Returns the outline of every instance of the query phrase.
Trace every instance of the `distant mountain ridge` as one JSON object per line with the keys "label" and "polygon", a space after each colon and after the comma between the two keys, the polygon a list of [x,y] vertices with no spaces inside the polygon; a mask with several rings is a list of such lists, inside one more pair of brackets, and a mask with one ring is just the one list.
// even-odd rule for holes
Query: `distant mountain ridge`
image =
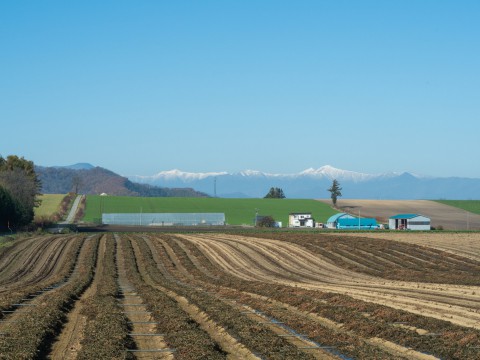
{"label": "distant mountain ridge", "polygon": [[216,195],[220,197],[263,197],[271,187],[281,187],[288,198],[328,198],[330,194],[326,189],[330,186],[333,179],[337,179],[342,187],[342,194],[344,198],[360,199],[389,199],[393,200],[410,199],[480,199],[480,179],[475,179],[455,177],[441,178],[415,175],[407,172],[401,173],[393,173],[369,174],[339,169],[329,165],[325,165],[317,169],[310,168],[296,174],[275,174],[252,170],[247,170],[235,173],[221,172],[212,172],[200,173],[184,172],[177,169],[167,171],[163,171],[151,176],[127,176],[131,181],[158,186],[173,187],[188,186],[212,196]]}
{"label": "distant mountain ridge", "polygon": [[198,173],[186,172],[176,169],[160,172],[155,175],[149,176],[139,176],[141,175],[127,176],[131,179],[134,179],[140,181],[151,181],[177,179],[186,182],[203,179],[216,176],[231,176],[254,177],[285,178],[298,178],[304,176],[342,180],[361,181],[379,177],[390,177],[400,175],[397,173],[373,174],[369,174],[334,168],[333,166],[325,165],[318,169],[310,168],[299,173],[289,174],[280,174],[268,173],[255,170],[246,170],[234,173],[222,172],[216,172]]}
{"label": "distant mountain ridge", "polygon": [[55,168],[60,168],[76,170],[89,170],[95,168],[95,166],[89,163],[76,163],[76,164],[65,166],[52,166]]}
{"label": "distant mountain ridge", "polygon": [[48,167],[36,166],[35,170],[42,184],[42,193],[49,194],[64,194],[73,190],[74,179],[79,180],[79,193],[84,194],[97,194],[106,193],[110,195],[157,197],[207,197],[208,195],[184,186],[180,188],[168,188],[136,183],[109,170],[84,163],[81,163],[69,166],[60,166]]}

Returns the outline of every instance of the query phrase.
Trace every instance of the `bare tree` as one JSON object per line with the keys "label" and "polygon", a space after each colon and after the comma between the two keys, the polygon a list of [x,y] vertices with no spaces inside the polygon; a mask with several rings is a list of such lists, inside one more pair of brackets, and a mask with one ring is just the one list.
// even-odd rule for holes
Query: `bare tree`
{"label": "bare tree", "polygon": [[74,175],[74,176],[72,179],[72,188],[75,194],[77,194],[79,193],[79,189],[83,186],[83,181],[81,177],[77,174],[78,175]]}

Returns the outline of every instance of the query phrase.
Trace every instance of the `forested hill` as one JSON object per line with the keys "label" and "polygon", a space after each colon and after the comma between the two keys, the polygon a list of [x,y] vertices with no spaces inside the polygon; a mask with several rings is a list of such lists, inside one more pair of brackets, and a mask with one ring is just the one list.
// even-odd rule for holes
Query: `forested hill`
{"label": "forested hill", "polygon": [[109,170],[99,167],[95,167],[87,169],[74,169],[66,167],[48,167],[36,166],[35,170],[42,184],[41,193],[50,194],[58,193],[62,194],[77,190],[78,193],[85,194],[97,194],[106,193],[110,195],[136,196],[155,197],[208,197],[205,193],[198,192],[191,188],[167,188],[135,183]]}

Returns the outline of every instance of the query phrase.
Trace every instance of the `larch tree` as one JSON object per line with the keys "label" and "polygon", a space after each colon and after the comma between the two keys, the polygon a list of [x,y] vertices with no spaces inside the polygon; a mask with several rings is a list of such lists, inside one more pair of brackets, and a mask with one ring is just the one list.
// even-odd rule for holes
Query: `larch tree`
{"label": "larch tree", "polygon": [[336,206],[337,200],[337,198],[342,196],[341,190],[342,190],[339,183],[336,179],[334,179],[331,187],[326,190],[331,193],[331,197],[333,205]]}

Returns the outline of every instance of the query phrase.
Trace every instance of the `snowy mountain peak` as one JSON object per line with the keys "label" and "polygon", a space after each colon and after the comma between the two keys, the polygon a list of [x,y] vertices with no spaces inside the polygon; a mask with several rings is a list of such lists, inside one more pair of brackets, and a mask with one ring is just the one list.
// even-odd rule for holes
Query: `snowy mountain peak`
{"label": "snowy mountain peak", "polygon": [[284,174],[278,173],[268,173],[255,170],[246,170],[234,173],[224,172],[208,172],[200,173],[186,172],[176,169],[161,172],[152,176],[128,176],[131,181],[165,187],[175,188],[188,186],[194,189],[208,194],[226,198],[235,197],[247,198],[252,197],[257,198],[265,196],[269,188],[273,186],[282,188],[288,198],[320,198],[329,196],[327,189],[333,179],[338,180],[343,188],[342,193],[345,198],[372,199],[430,199],[447,198],[464,199],[477,197],[480,192],[480,179],[444,178],[432,178],[409,173],[397,173],[391,172],[374,174],[370,174],[339,169],[330,165],[326,165],[318,168],[309,168],[301,172]]}
{"label": "snowy mountain peak", "polygon": [[226,172],[213,172],[201,173],[185,172],[178,169],[173,169],[166,171],[162,171],[152,176],[138,176],[133,177],[139,180],[160,180],[162,179],[167,180],[180,179],[184,181],[190,181],[201,180],[210,177],[220,176],[229,174]]}
{"label": "snowy mountain peak", "polygon": [[326,165],[317,169],[311,168],[307,169],[300,173],[302,175],[320,177],[326,177],[330,179],[344,180],[355,181],[364,181],[377,176],[375,175],[355,172],[336,168],[330,165]]}
{"label": "snowy mountain peak", "polygon": [[130,176],[129,178],[135,181],[142,182],[169,181],[177,180],[184,182],[191,182],[208,178],[227,175],[234,176],[240,176],[244,178],[252,177],[259,178],[299,178],[304,177],[313,178],[336,179],[340,181],[350,181],[357,182],[366,181],[378,177],[388,177],[388,174],[378,175],[374,175],[339,169],[328,164],[317,169],[313,168],[309,168],[299,173],[287,174],[279,174],[267,173],[256,170],[249,169],[235,173],[221,172],[210,172],[200,173],[186,172],[176,169],[166,171],[162,171],[152,176]]}
{"label": "snowy mountain peak", "polygon": [[245,176],[261,176],[265,175],[261,172],[256,170],[246,170],[239,172],[240,175]]}

